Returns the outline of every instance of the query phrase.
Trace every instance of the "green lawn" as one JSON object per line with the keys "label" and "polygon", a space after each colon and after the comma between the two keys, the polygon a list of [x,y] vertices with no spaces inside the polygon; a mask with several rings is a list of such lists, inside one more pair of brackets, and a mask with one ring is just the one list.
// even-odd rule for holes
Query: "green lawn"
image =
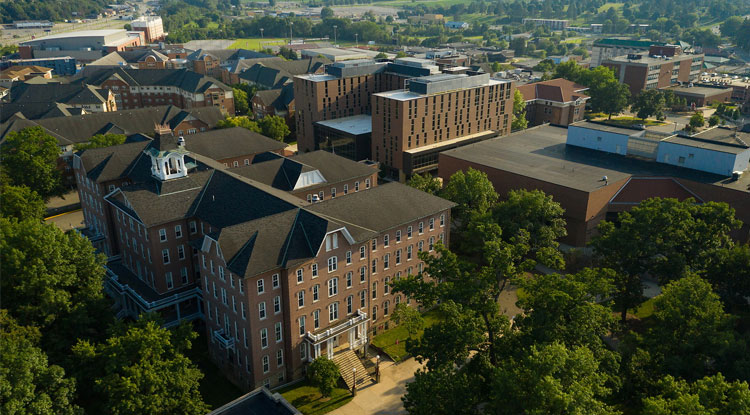
{"label": "green lawn", "polygon": [[633,314],[640,319],[643,319],[651,316],[654,312],[654,298],[651,298],[640,305],[637,309],[628,311]]}
{"label": "green lawn", "polygon": [[[404,326],[397,326],[379,334],[372,339],[372,344],[382,350],[392,358],[396,362],[403,360],[408,356],[406,349],[406,340],[408,337],[408,332]],[[437,310],[431,310],[423,314],[425,324],[425,328],[443,320],[441,313]],[[420,338],[423,333],[421,330],[416,336]]]}
{"label": "green lawn", "polygon": [[608,2],[598,8],[598,12],[600,13],[604,12],[610,8],[615,8],[615,9],[619,10],[623,7],[624,3],[614,2]]}
{"label": "green lawn", "polygon": [[237,387],[227,380],[216,365],[211,361],[208,353],[207,344],[205,333],[199,331],[199,337],[192,342],[192,348],[186,355],[201,371],[204,375],[199,388],[204,401],[213,409],[217,408],[233,400],[242,395],[242,393]]}
{"label": "green lawn", "polygon": [[287,39],[279,38],[248,38],[246,39],[238,39],[233,43],[229,47],[229,49],[238,49],[257,50],[270,47],[272,45],[283,45],[287,43]]}
{"label": "green lawn", "polygon": [[623,116],[619,117],[614,117],[610,120],[601,120],[611,124],[621,126],[632,126],[642,124],[646,126],[654,126],[665,125],[665,123],[657,120],[649,119],[643,120],[636,117]]}
{"label": "green lawn", "polygon": [[350,391],[345,388],[339,387],[335,388],[330,398],[324,399],[317,388],[312,386],[311,386],[307,380],[296,384],[276,391],[281,393],[284,398],[301,412],[306,415],[315,415],[324,414],[344,405],[349,402],[352,398]]}

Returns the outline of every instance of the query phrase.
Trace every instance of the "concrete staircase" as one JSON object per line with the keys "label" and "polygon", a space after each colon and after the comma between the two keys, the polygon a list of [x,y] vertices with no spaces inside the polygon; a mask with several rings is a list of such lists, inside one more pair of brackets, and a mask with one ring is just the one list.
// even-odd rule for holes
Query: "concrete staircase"
{"label": "concrete staircase", "polygon": [[[352,350],[346,350],[335,355],[332,360],[339,365],[340,373],[342,377],[350,390],[352,389],[352,385],[356,382],[357,388],[363,387],[369,384],[372,380],[354,351]],[[353,369],[356,368],[356,379],[353,379]]]}

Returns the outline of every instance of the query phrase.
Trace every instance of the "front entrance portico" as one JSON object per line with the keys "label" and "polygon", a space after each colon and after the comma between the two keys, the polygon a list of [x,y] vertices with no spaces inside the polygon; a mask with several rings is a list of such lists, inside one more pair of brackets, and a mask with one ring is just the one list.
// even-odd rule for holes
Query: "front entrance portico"
{"label": "front entrance portico", "polygon": [[308,353],[308,362],[322,355],[326,355],[329,359],[333,358],[334,354],[340,351],[349,350],[357,350],[365,346],[368,342],[367,331],[367,324],[369,320],[366,313],[358,310],[355,315],[340,323],[316,334],[308,332],[304,338],[304,341],[308,342],[312,353]]}

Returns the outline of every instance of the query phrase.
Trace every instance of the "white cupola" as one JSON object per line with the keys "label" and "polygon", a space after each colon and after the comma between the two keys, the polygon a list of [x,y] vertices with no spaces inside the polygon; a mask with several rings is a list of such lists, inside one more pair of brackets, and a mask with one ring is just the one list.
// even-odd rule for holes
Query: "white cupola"
{"label": "white cupola", "polygon": [[157,136],[145,151],[151,157],[151,172],[153,176],[162,181],[188,176],[188,169],[185,163],[184,158],[189,152],[185,149],[183,137],[176,138],[169,132],[165,132],[162,126],[157,126]]}

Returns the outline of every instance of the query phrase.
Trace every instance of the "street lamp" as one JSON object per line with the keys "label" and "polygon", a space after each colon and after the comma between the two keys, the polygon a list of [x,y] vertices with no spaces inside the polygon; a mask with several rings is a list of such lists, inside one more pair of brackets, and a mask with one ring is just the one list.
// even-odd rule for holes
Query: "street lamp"
{"label": "street lamp", "polygon": [[353,373],[352,392],[352,396],[356,396],[356,368],[353,368]]}
{"label": "street lamp", "polygon": [[290,21],[289,23],[290,27],[290,40],[289,44],[291,45],[292,44],[293,34],[293,22]]}
{"label": "street lamp", "polygon": [[376,372],[375,370],[376,378],[376,383],[379,383],[380,379],[380,373],[379,369],[380,357],[378,354],[376,357]]}
{"label": "street lamp", "polygon": [[334,47],[338,46],[337,45],[337,25],[335,25],[333,26],[334,30]]}
{"label": "street lamp", "polygon": [[260,28],[261,39],[262,38],[263,40],[263,36],[264,28]]}
{"label": "street lamp", "polygon": [[357,48],[358,46],[358,35],[359,34],[355,33],[355,42]]}

